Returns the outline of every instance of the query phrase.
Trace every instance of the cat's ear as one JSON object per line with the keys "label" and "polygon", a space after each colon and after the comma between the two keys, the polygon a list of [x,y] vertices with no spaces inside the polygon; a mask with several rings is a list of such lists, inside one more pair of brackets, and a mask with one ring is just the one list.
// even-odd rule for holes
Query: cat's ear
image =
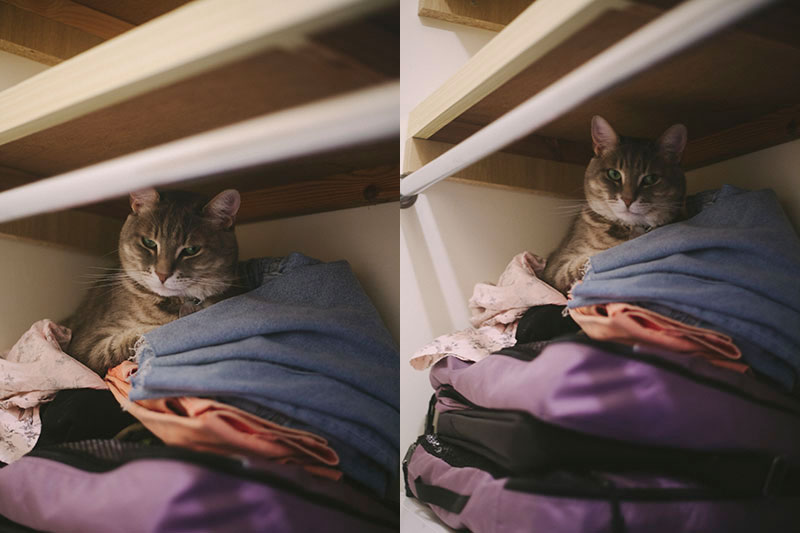
{"label": "cat's ear", "polygon": [[593,143],[593,147],[595,154],[599,156],[613,149],[617,146],[619,139],[616,133],[608,122],[599,115],[592,116],[591,127],[591,132]]}
{"label": "cat's ear", "polygon": [[205,217],[223,228],[229,228],[234,224],[235,218],[240,206],[240,196],[239,192],[233,189],[228,189],[215,196],[203,209],[203,213]]}
{"label": "cat's ear", "polygon": [[664,157],[670,161],[679,162],[687,141],[687,128],[682,124],[675,124],[667,129],[657,141],[659,151]]}
{"label": "cat's ear", "polygon": [[151,188],[130,193],[130,202],[131,208],[134,213],[138,213],[144,211],[154,208],[159,203],[159,194],[155,189]]}

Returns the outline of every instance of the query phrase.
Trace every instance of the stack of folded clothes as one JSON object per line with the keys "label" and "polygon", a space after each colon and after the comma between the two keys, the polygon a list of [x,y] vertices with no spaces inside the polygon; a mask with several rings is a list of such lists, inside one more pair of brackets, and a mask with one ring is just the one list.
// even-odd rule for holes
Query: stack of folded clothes
{"label": "stack of folded clothes", "polygon": [[[346,262],[324,263],[297,253],[284,257],[249,260],[241,268],[249,291],[147,333],[139,341],[135,358],[109,370],[104,380],[61,351],[69,342],[69,330],[46,320],[37,323],[0,362],[8,390],[1,389],[0,418],[11,421],[0,433],[0,465],[0,473],[0,514],[22,524],[45,529],[59,525],[38,514],[16,512],[22,494],[46,507],[47,492],[33,481],[55,474],[38,475],[55,467],[41,462],[45,459],[88,471],[111,470],[103,483],[88,483],[86,496],[113,489],[115,479],[132,479],[119,469],[130,462],[141,472],[157,471],[141,461],[170,458],[182,464],[168,467],[197,477],[197,483],[162,484],[164,503],[196,493],[197,502],[225,500],[208,486],[204,467],[235,474],[244,493],[262,494],[264,482],[270,487],[269,501],[230,500],[229,515],[242,505],[244,514],[227,525],[244,524],[270,528],[272,518],[306,505],[295,502],[282,511],[271,506],[287,500],[286,487],[313,501],[302,514],[332,515],[330,509],[349,510],[338,524],[306,518],[294,523],[339,531],[393,527],[397,509],[380,506],[396,494],[399,428],[398,348]],[[212,509],[203,504],[191,513],[177,505],[158,504],[164,520],[214,519]],[[93,527],[103,517],[88,507],[64,523],[70,528]],[[129,498],[104,498],[105,509],[128,506]],[[33,480],[19,487],[19,479]]]}
{"label": "stack of folded clothes", "polygon": [[588,271],[582,282],[574,286],[568,306],[574,319],[581,323],[586,307],[621,302],[647,309],[666,318],[721,334],[740,350],[742,362],[788,391],[796,390],[800,371],[800,285],[796,282],[800,267],[800,241],[771,190],[748,191],[729,186],[690,197],[688,204],[691,216],[688,220],[662,227],[592,257]]}

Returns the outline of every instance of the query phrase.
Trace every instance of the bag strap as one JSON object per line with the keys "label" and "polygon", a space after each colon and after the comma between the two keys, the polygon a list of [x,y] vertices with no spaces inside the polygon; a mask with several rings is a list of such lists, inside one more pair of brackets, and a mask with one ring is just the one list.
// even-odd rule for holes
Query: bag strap
{"label": "bag strap", "polygon": [[426,484],[419,475],[414,481],[414,487],[416,491],[418,499],[431,505],[434,505],[454,514],[460,513],[469,501],[471,495],[463,495],[445,488]]}
{"label": "bag strap", "polygon": [[428,408],[425,419],[425,434],[434,434],[434,418],[436,413],[435,408],[437,401],[437,394],[433,393],[429,401]]}

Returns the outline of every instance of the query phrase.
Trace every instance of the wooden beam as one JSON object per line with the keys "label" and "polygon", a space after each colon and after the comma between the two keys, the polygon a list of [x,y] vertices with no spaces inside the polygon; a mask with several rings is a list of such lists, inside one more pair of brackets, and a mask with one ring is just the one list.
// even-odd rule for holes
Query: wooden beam
{"label": "wooden beam", "polygon": [[578,31],[601,14],[611,9],[628,5],[625,0],[537,0],[480,50],[454,75],[410,112],[408,123],[409,137],[427,138],[477,102]]}
{"label": "wooden beam", "polygon": [[279,1],[251,0],[197,0],[101,44],[54,69],[43,72],[0,93],[0,144],[7,143],[134,97],[249,56],[263,50],[284,48],[295,44],[307,34],[378,9],[391,3],[383,0],[310,0],[288,4]]}
{"label": "wooden beam", "polygon": [[3,2],[33,13],[105,40],[110,39],[133,28],[134,25],[88,7],[69,0],[3,0]]}
{"label": "wooden beam", "polygon": [[531,4],[533,0],[505,0],[501,2],[490,0],[419,0],[419,8],[418,13],[420,17],[427,17],[452,23],[465,25],[498,32],[508,24]]}
{"label": "wooden beam", "polygon": [[2,166],[0,166],[0,191],[6,190],[38,180],[40,176],[13,168]]}
{"label": "wooden beam", "polygon": [[78,250],[97,255],[105,255],[117,250],[120,231],[124,221],[79,211],[61,211],[0,224],[0,236],[34,242],[51,246]]}
{"label": "wooden beam", "polygon": [[683,165],[687,170],[705,166],[772,146],[795,140],[800,138],[800,103],[782,109],[753,121],[740,124],[698,139],[690,140],[687,145],[683,159]]}
{"label": "wooden beam", "polygon": [[[511,153],[530,157],[580,165],[585,166],[593,156],[593,151],[591,141],[587,140],[583,142],[536,134],[531,134],[518,141],[511,144],[501,150],[506,153]],[[430,140],[452,144],[456,144],[480,130],[481,126],[466,122],[456,118],[432,136]],[[589,137],[588,127],[585,137]]]}
{"label": "wooden beam", "polygon": [[242,201],[237,221],[243,223],[372,205],[399,200],[399,166],[390,164],[321,178],[290,183],[242,193]]}
{"label": "wooden beam", "polygon": [[[502,152],[498,152],[456,173],[450,180],[514,190],[521,190],[561,197],[578,198],[583,196],[582,190],[585,166],[558,162]],[[454,145],[435,141],[419,139],[410,139],[406,142],[403,169],[403,174],[412,173],[448,150]]]}
{"label": "wooden beam", "polygon": [[0,49],[47,65],[54,65],[73,57],[101,43],[104,39],[16,6],[9,2],[1,1],[0,6]]}

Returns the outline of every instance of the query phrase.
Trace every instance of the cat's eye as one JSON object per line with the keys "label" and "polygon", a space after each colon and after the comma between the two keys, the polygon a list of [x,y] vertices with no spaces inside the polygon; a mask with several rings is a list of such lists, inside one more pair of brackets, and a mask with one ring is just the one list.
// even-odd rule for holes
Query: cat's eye
{"label": "cat's eye", "polygon": [[648,186],[653,185],[659,181],[659,176],[654,174],[644,176],[641,180],[641,184],[645,186]]}
{"label": "cat's eye", "polygon": [[200,251],[200,247],[198,246],[189,246],[191,247],[186,247],[181,251],[181,255],[187,256],[191,256],[195,255]]}
{"label": "cat's eye", "polygon": [[619,182],[622,178],[621,174],[618,170],[614,169],[608,169],[607,172],[607,177],[611,180],[615,182]]}
{"label": "cat's eye", "polygon": [[141,241],[144,246],[149,249],[156,249],[157,247],[157,243],[149,238],[143,237]]}

